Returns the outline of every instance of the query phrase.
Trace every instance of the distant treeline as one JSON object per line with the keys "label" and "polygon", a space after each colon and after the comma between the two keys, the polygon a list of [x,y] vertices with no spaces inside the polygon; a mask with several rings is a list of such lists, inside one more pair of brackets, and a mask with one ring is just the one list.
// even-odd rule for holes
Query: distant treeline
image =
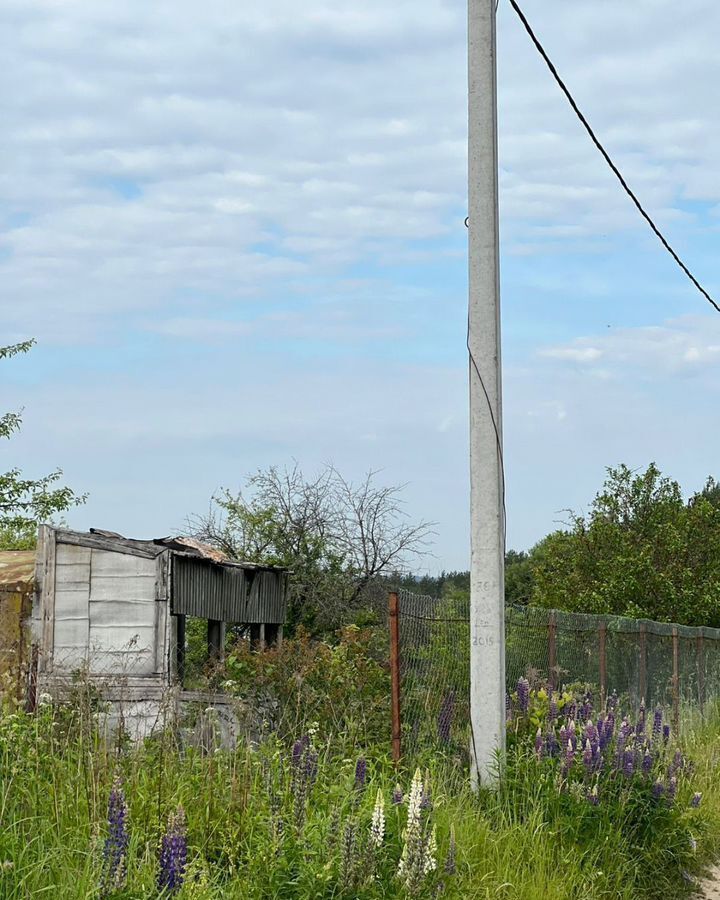
{"label": "distant treeline", "polygon": [[[662,475],[653,463],[644,471],[634,471],[623,465],[608,469],[605,482],[586,515],[566,511],[566,526],[549,534],[529,551],[508,551],[505,560],[505,599],[508,604],[530,605],[587,613],[610,614],[684,624],[720,627],[720,483],[709,477],[703,488],[685,499],[678,483]],[[439,597],[451,591],[469,591],[469,572],[444,572],[439,575],[399,578],[399,583],[407,589]]]}

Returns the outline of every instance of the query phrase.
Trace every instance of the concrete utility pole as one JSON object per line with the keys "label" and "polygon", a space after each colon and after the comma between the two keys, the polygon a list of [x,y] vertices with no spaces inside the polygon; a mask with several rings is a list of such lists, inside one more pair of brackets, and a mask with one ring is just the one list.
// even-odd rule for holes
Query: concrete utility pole
{"label": "concrete utility pole", "polygon": [[496,43],[495,0],[468,0],[469,76],[469,318],[470,376],[471,559],[470,648],[470,702],[476,777],[483,782],[492,782],[497,750],[505,748],[504,557],[504,527],[499,280]]}

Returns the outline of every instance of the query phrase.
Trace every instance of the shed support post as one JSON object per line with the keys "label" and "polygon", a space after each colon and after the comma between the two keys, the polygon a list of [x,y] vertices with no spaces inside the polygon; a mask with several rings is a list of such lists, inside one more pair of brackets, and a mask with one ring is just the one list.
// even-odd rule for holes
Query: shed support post
{"label": "shed support post", "polygon": [[185,615],[178,615],[174,617],[176,620],[176,676],[178,683],[182,686],[185,679],[186,639],[186,619]]}
{"label": "shed support post", "polygon": [[225,623],[217,620],[210,620],[208,622],[208,651],[210,660],[217,663],[222,663],[224,659],[225,627]]}

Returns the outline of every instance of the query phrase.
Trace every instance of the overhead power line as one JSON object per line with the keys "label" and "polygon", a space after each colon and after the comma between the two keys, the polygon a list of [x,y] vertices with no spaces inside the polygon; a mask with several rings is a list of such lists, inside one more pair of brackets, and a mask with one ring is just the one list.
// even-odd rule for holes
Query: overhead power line
{"label": "overhead power line", "polygon": [[579,108],[570,91],[560,76],[555,66],[537,37],[516,0],[509,0],[510,4],[519,18],[529,36],[573,110],[586,130],[592,141],[640,213],[666,250],[696,288],[718,313],[720,306],[700,283],[676,252],[651,218],[598,138],[587,120]]}

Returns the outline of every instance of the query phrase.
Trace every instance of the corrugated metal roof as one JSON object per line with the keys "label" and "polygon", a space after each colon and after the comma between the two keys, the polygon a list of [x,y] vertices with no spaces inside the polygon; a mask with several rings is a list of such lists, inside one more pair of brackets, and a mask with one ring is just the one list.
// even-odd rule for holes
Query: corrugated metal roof
{"label": "corrugated metal roof", "polygon": [[0,551],[0,589],[7,591],[8,590],[16,589],[20,592],[28,592],[33,587],[35,576],[35,551],[29,550],[27,551]]}
{"label": "corrugated metal roof", "polygon": [[288,572],[279,570],[247,569],[238,565],[224,565],[205,560],[175,554],[173,561],[172,586],[172,613],[187,615],[232,623],[255,624],[283,624],[286,617]]}

